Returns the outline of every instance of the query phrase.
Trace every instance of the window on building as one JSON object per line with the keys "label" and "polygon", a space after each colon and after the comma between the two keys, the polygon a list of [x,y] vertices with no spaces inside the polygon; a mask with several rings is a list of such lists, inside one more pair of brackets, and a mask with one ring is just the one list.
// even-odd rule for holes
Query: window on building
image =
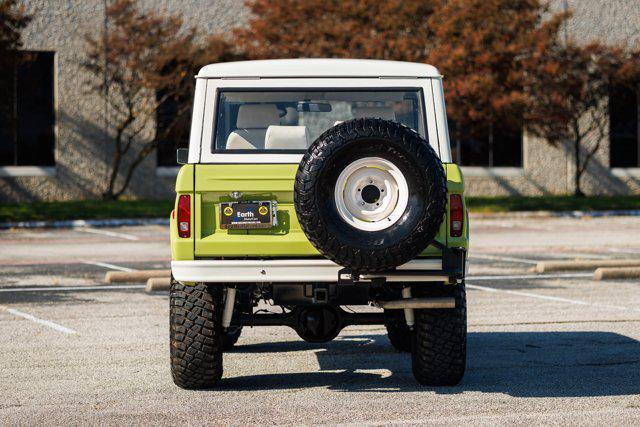
{"label": "window on building", "polygon": [[[157,154],[157,166],[164,167],[177,166],[176,159],[176,152],[178,148],[184,148],[188,147],[190,127],[191,123],[191,99],[175,99],[171,98],[163,102],[157,110],[156,119],[156,130],[158,139]],[[164,95],[158,91],[157,97],[160,98]]]}
{"label": "window on building", "polygon": [[55,143],[54,52],[19,52],[14,66],[4,67],[0,74],[0,166],[53,166],[55,163],[54,150]]}
{"label": "window on building", "polygon": [[640,90],[633,91],[628,88],[613,87],[610,92],[609,103],[610,125],[610,166],[623,168],[640,167],[639,106]]}
{"label": "window on building", "polygon": [[449,130],[453,161],[459,165],[468,166],[495,167],[522,167],[522,138],[523,134],[521,129],[514,129],[496,124],[479,129],[469,130],[449,118]]}

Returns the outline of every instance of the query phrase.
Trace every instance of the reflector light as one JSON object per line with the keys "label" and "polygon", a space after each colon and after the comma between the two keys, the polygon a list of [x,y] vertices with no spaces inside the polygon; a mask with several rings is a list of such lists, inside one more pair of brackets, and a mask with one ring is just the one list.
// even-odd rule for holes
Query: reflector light
{"label": "reflector light", "polygon": [[178,229],[178,233],[179,237],[184,238],[190,238],[190,224],[191,210],[190,195],[180,195],[178,201],[177,213]]}
{"label": "reflector light", "polygon": [[462,236],[463,227],[464,219],[464,213],[462,200],[462,196],[459,194],[451,194],[450,197],[450,235],[453,237],[458,237]]}

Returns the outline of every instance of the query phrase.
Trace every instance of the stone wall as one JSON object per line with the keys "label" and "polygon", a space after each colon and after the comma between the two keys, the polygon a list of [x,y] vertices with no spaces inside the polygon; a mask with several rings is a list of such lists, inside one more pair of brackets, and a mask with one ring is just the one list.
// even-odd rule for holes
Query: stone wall
{"label": "stone wall", "polygon": [[[69,1],[63,0],[24,0],[27,11],[34,19],[24,32],[24,49],[55,51],[57,120],[55,169],[44,171],[43,176],[0,177],[0,201],[39,200],[64,200],[100,197],[105,188],[109,162],[113,149],[104,130],[111,128],[105,120],[104,100],[99,96],[86,93],[86,83],[91,77],[80,68],[85,54],[85,34],[99,35],[104,19],[104,2],[100,0]],[[564,194],[573,192],[573,154],[570,146],[551,146],[545,141],[524,135],[523,168],[464,168],[468,191],[472,195],[529,195]],[[613,43],[634,43],[640,41],[640,0],[568,0],[568,7],[573,10],[573,16],[567,26],[568,37],[580,42],[598,39]],[[248,13],[241,0],[144,0],[143,7],[158,9],[164,7],[170,12],[178,12],[204,33],[224,33],[247,21]],[[640,194],[640,173],[636,170],[610,170],[608,141],[603,141],[603,145],[584,178],[584,191],[593,194]],[[162,177],[156,171],[156,157],[153,153],[135,174],[127,196],[142,198],[167,198],[172,196],[174,179],[171,175]],[[564,10],[565,0],[554,0],[551,4],[554,11]]]}

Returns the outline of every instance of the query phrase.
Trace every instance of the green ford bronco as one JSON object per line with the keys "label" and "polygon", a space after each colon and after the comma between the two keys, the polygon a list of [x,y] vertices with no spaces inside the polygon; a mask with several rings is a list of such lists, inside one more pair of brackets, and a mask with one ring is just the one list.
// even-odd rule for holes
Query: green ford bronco
{"label": "green ford bronco", "polygon": [[171,215],[172,281],[170,295],[170,354],[173,379],[179,387],[195,389],[216,386],[223,374],[223,353],[235,344],[244,326],[288,326],[307,342],[328,342],[350,325],[385,325],[390,343],[401,352],[410,352],[414,376],[419,383],[432,386],[456,385],[464,375],[466,359],[466,307],[464,282],[468,241],[468,222],[461,169],[452,163],[441,77],[434,67],[423,64],[367,60],[301,59],[235,62],[204,66],[197,76],[189,148],[178,150],[178,162],[183,165],[177,175],[175,208]]}

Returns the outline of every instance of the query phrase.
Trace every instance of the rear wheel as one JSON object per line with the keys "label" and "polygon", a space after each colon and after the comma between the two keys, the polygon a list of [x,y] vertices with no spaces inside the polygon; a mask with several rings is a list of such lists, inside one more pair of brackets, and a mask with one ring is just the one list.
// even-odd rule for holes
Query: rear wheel
{"label": "rear wheel", "polygon": [[390,342],[395,349],[401,352],[411,352],[412,344],[412,332],[406,324],[406,319],[404,314],[404,310],[385,310],[385,325],[388,337]]}
{"label": "rear wheel", "polygon": [[458,384],[461,380],[464,374],[466,366],[466,346],[467,330],[466,307],[466,296],[464,283],[456,285],[441,285],[424,289],[418,296],[441,297],[454,297],[456,301],[456,307],[452,309],[415,310],[415,320],[412,350],[412,368],[414,376],[420,384],[432,386],[450,386]]}
{"label": "rear wheel", "polygon": [[209,287],[205,284],[199,283],[194,286],[186,286],[172,279],[170,294],[170,355],[172,376],[175,384],[182,388],[189,389],[200,389],[214,386],[221,380],[223,369],[223,334],[221,324],[222,302],[222,293],[220,287]]}

